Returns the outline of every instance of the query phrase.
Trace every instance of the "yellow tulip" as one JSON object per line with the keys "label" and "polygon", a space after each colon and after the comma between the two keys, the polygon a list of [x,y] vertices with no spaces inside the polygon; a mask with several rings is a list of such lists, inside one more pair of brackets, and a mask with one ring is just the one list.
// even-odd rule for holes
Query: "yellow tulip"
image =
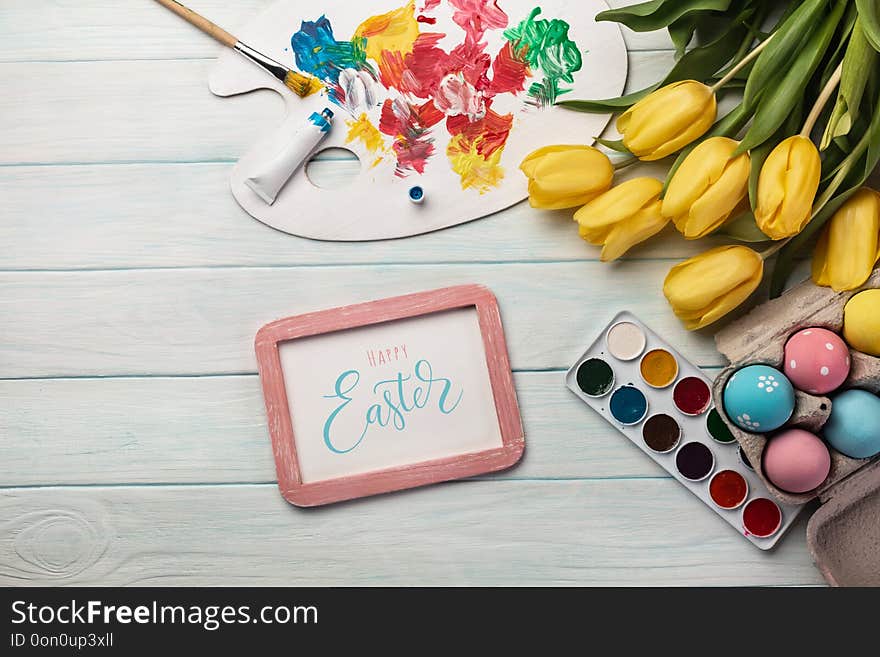
{"label": "yellow tulip", "polygon": [[623,144],[640,159],[646,161],[658,160],[678,151],[704,134],[714,123],[717,115],[716,94],[707,86],[692,79],[670,84],[655,91],[636,103],[619,117],[616,127],[623,137]]}
{"label": "yellow tulip", "polygon": [[876,357],[880,357],[880,289],[871,289],[858,293],[847,302],[844,312],[844,337],[851,348]]}
{"label": "yellow tulip", "polygon": [[821,177],[821,161],[817,148],[807,137],[796,135],[783,140],[770,154],[763,165],[759,176],[755,214],[758,226],[770,239],[779,240],[798,234],[811,219],[812,208]]}
{"label": "yellow tulip", "polygon": [[724,137],[713,137],[704,141],[689,154],[672,177],[663,200],[662,211],[664,216],[673,220],[677,229],[688,239],[698,239],[710,234],[724,224],[747,194],[750,171],[750,156],[746,153],[730,159],[738,145],[737,141]]}
{"label": "yellow tulip", "polygon": [[812,268],[812,279],[819,285],[830,287],[837,291],[856,289],[865,283],[870,276],[875,265],[880,259],[880,194],[868,188],[863,188],[846,201],[833,216],[824,230],[815,250]]}
{"label": "yellow tulip", "polygon": [[531,153],[522,161],[520,168],[528,178],[529,201],[533,208],[558,209],[576,207],[584,204],[610,188],[614,172],[612,164],[606,155],[594,148],[582,145],[555,145],[541,148]]}
{"label": "yellow tulip", "polygon": [[758,253],[745,246],[733,245],[714,248],[679,264],[672,268],[665,280],[663,291],[678,318],[683,322],[688,330],[700,329],[716,321],[741,304],[755,291],[763,277],[763,259]]}
{"label": "yellow tulip", "polygon": [[660,213],[661,202],[659,198],[663,185],[658,179],[644,177],[629,180],[600,195],[578,210],[574,216],[579,225],[579,232],[582,238],[590,243],[603,246],[600,258],[603,262],[617,259],[633,246],[651,237],[663,229],[668,222]]}

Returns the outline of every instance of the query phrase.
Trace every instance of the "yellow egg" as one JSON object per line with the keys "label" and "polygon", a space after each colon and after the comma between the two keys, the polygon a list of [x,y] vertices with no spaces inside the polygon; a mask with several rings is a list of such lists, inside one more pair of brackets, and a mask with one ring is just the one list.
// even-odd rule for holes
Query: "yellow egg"
{"label": "yellow egg", "polygon": [[844,336],[850,347],[863,353],[880,357],[880,289],[872,289],[860,293],[851,298],[845,307],[844,316]]}

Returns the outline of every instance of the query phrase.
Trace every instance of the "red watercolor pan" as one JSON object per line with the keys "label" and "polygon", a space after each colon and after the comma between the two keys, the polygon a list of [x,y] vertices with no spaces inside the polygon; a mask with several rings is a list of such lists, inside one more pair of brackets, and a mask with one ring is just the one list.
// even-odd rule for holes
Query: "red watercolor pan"
{"label": "red watercolor pan", "polygon": [[757,498],[748,502],[743,510],[742,519],[745,531],[755,537],[764,538],[772,536],[780,529],[782,522],[782,514],[778,504],[766,498]]}
{"label": "red watercolor pan", "polygon": [[712,398],[710,389],[707,383],[702,379],[695,377],[687,377],[680,380],[675,386],[673,392],[673,400],[679,411],[688,416],[697,416],[702,414],[709,408]]}
{"label": "red watercolor pan", "polygon": [[720,508],[729,510],[738,508],[745,502],[748,496],[748,484],[745,478],[739,473],[730,469],[717,472],[709,482],[709,491],[712,501]]}

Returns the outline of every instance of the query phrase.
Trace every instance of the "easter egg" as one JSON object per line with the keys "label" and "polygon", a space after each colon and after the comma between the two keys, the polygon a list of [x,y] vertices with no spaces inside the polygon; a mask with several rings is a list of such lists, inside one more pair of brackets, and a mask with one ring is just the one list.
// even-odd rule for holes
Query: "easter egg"
{"label": "easter egg", "polygon": [[880,357],[880,289],[872,289],[857,294],[851,298],[845,306],[844,317],[844,337],[851,347],[857,351],[874,356]]}
{"label": "easter egg", "polygon": [[769,441],[763,455],[764,473],[773,484],[782,490],[792,493],[803,493],[817,488],[828,476],[831,465],[829,450],[820,438],[810,432],[799,429],[791,429],[778,434]]}
{"label": "easter egg", "polygon": [[864,390],[852,389],[843,392],[833,398],[830,416],[823,429],[823,435],[832,448],[851,458],[867,458],[880,453],[880,397]]}
{"label": "easter egg", "polygon": [[785,350],[784,373],[796,388],[812,394],[825,394],[837,389],[848,377],[850,370],[850,356],[848,346],[835,332],[822,328],[807,328],[796,333],[786,342]]}
{"label": "easter egg", "polygon": [[746,431],[760,433],[774,430],[784,425],[792,415],[795,405],[795,393],[792,384],[781,371],[766,365],[749,365],[735,372],[726,383],[723,394],[723,404],[728,417],[738,426]]}

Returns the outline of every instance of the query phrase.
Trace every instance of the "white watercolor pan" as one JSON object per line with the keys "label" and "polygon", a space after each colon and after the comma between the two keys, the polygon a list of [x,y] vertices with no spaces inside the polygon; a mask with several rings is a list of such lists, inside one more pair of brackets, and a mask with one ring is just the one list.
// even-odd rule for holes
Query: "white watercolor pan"
{"label": "white watercolor pan", "polygon": [[[711,388],[712,382],[701,370],[691,363],[631,313],[622,311],[604,328],[596,339],[567,372],[565,379],[568,388],[695,495],[709,508],[759,549],[768,550],[774,547],[795,520],[803,505],[782,504],[771,495],[754,471],[744,467],[738,453],[738,443],[720,443],[714,440],[707,431],[706,425],[711,403],[705,412],[695,415],[685,414],[673,400],[675,383],[689,377],[699,378]],[[641,329],[645,336],[645,345],[640,352],[645,353],[654,349],[665,349],[677,359],[679,368],[675,382],[663,389],[653,388],[645,382],[640,373],[640,358],[621,360],[608,351],[607,331],[622,323],[633,324]],[[611,395],[589,396],[578,386],[577,375],[580,365],[591,359],[601,359],[613,369],[614,389],[626,386],[636,387],[646,397],[648,410],[643,419],[633,424],[625,424],[616,419],[610,408]],[[742,510],[748,502],[761,497],[767,498],[777,503],[782,515],[781,525],[775,533],[765,538],[754,536],[743,528]],[[710,496],[709,485],[714,475],[723,470],[735,470],[747,481],[748,491],[746,500],[735,508],[725,509],[718,506]],[[665,414],[675,419],[681,429],[681,434],[673,448],[661,453],[650,449],[644,440],[643,429],[646,420],[658,414]],[[704,445],[712,454],[711,470],[698,480],[691,480],[682,475],[676,465],[676,456],[683,446],[695,442]]]}

